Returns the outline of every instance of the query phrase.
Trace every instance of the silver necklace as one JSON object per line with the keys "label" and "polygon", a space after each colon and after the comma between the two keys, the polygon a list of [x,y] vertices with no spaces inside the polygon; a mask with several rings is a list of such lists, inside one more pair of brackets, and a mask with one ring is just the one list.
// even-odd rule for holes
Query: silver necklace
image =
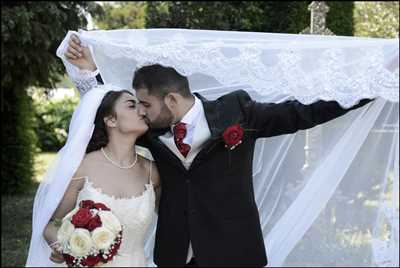
{"label": "silver necklace", "polygon": [[106,159],[108,160],[114,165],[122,169],[129,169],[136,165],[138,157],[137,158],[137,154],[135,151],[135,158],[134,162],[130,165],[125,167],[123,166],[121,166],[115,162],[111,159],[110,158],[105,152],[104,149],[104,147],[102,147],[101,150]]}

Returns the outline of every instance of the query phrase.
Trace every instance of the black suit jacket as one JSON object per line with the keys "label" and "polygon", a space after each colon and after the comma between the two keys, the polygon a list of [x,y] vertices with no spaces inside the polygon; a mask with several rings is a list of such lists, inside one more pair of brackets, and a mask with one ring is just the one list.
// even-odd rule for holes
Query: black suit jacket
{"label": "black suit jacket", "polygon": [[[292,133],[302,129],[307,129],[340,116],[371,101],[363,100],[357,105],[349,109],[343,109],[334,101],[319,101],[310,105],[304,105],[295,100],[277,104],[260,103],[252,100],[245,91],[239,90],[223,96],[214,101],[209,101],[198,95],[203,104],[207,121],[211,132],[211,137],[197,156],[187,171],[179,159],[157,138],[167,130],[149,132],[141,141],[141,145],[148,147],[156,162],[162,180],[162,193],[159,210],[154,253],[154,262],[160,266],[184,266],[187,256],[187,250],[190,240],[198,266],[266,266],[267,259],[259,217],[254,195],[252,180],[252,166],[255,143],[258,138],[268,137]],[[241,124],[245,131],[242,143],[232,151],[226,148],[222,136],[223,131],[228,127],[237,123]]]}

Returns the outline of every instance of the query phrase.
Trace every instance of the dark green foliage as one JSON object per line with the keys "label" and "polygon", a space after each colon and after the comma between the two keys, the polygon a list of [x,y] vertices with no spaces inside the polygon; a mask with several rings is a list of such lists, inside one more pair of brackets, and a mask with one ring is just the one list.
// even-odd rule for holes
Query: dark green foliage
{"label": "dark green foliage", "polygon": [[34,125],[34,115],[30,99],[27,94],[27,87],[36,86],[50,88],[60,79],[64,69],[61,62],[54,53],[69,29],[77,29],[86,25],[86,21],[83,11],[89,11],[96,12],[97,3],[92,2],[2,2],[1,17],[1,101],[2,123],[2,167],[1,171],[2,183],[2,194],[22,192],[31,179],[32,171],[33,155],[35,151],[36,140],[33,129]]}
{"label": "dark green foliage", "polygon": [[307,8],[307,2],[285,2],[263,1],[228,1],[224,2],[220,1],[207,2],[203,1],[188,1],[184,2],[180,1],[171,2],[157,1],[148,2],[146,24],[146,28],[160,28],[164,27],[177,28],[199,29],[222,30],[252,31],[257,32],[273,32],[296,33],[300,31],[306,27],[309,20]]}
{"label": "dark green foliage", "polygon": [[[310,12],[307,7],[312,1],[213,1],[209,2],[201,1],[150,1],[147,6],[146,28],[176,28],[244,31],[286,33],[298,33],[310,25]],[[328,13],[327,26],[338,35],[352,35],[353,31],[353,2],[334,2],[327,2],[330,7],[330,12]]]}
{"label": "dark green foliage", "polygon": [[7,105],[13,104],[12,108],[9,106],[10,112],[2,114],[2,147],[1,162],[2,194],[12,194],[22,192],[32,186],[33,168],[34,155],[36,151],[37,138],[33,129],[35,124],[34,115],[31,98],[23,91],[7,91],[5,96],[7,99]]}
{"label": "dark green foliage", "polygon": [[354,30],[353,19],[354,1],[330,1],[326,3],[329,5],[330,10],[327,17],[327,26],[331,31],[337,35],[344,36],[353,36]]}
{"label": "dark green foliage", "polygon": [[47,100],[35,101],[35,115],[37,123],[36,126],[35,131],[38,137],[38,146],[43,151],[58,151],[65,144],[69,125],[72,114],[79,100],[75,98],[64,98],[60,100]]}

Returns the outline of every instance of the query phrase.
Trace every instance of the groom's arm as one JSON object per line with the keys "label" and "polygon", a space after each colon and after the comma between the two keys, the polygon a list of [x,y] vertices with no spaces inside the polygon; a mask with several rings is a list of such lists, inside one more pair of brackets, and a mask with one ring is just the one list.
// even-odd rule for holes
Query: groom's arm
{"label": "groom's arm", "polygon": [[308,129],[341,116],[352,110],[356,109],[363,106],[372,101],[372,99],[362,99],[358,104],[346,109],[340,106],[340,104],[335,101],[318,101],[309,105],[305,105],[295,100],[288,101],[281,103],[261,103],[251,99],[247,92],[242,91],[237,95],[238,99],[246,116],[249,127],[256,130],[256,136],[257,138],[274,136],[293,133],[299,130]]}

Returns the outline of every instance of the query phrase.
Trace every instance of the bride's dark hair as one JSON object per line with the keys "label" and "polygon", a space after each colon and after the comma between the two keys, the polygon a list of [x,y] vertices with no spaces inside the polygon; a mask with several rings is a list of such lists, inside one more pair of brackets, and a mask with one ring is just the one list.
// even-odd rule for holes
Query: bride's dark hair
{"label": "bride's dark hair", "polygon": [[86,154],[100,149],[108,144],[109,140],[104,118],[108,116],[112,116],[116,117],[115,108],[116,101],[118,100],[123,93],[127,93],[133,95],[131,91],[125,90],[120,91],[109,91],[104,97],[97,111],[94,123],[95,127],[93,133],[86,150]]}

